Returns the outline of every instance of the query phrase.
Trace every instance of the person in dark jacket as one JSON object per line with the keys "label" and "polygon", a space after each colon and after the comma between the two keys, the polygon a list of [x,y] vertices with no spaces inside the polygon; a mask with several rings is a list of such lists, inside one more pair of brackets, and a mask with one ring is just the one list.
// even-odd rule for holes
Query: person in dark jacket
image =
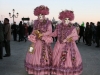
{"label": "person in dark jacket", "polygon": [[22,21],[20,21],[19,25],[18,29],[19,27],[19,33],[18,31],[19,35],[19,42],[23,40],[23,28]]}
{"label": "person in dark jacket", "polygon": [[7,18],[5,18],[4,21],[4,40],[6,53],[4,56],[5,57],[9,57],[11,54],[10,50],[11,52],[10,47],[11,34],[11,27],[9,23],[9,19]]}
{"label": "person in dark jacket", "polygon": [[15,21],[14,23],[11,27],[13,36],[14,41],[17,41],[17,26]]}
{"label": "person in dark jacket", "polygon": [[87,36],[88,46],[91,46],[92,42],[92,28],[89,24],[87,32]]}
{"label": "person in dark jacket", "polygon": [[99,43],[100,39],[100,22],[97,22],[96,33],[96,42],[97,46],[95,47],[99,47],[100,45],[100,41]]}
{"label": "person in dark jacket", "polygon": [[80,26],[80,30],[79,35],[80,36],[78,42],[80,42],[80,39],[83,38],[83,43],[84,41],[84,31],[85,27],[84,26]]}
{"label": "person in dark jacket", "polygon": [[88,32],[89,26],[89,22],[86,23],[85,33],[84,31],[84,36],[86,44],[84,45],[86,45],[90,44],[88,42]]}
{"label": "person in dark jacket", "polygon": [[0,20],[0,59],[4,58],[3,57],[3,47],[4,35],[3,25]]}
{"label": "person in dark jacket", "polygon": [[93,22],[90,22],[90,24],[92,31],[92,42],[95,43],[96,39],[96,27]]}
{"label": "person in dark jacket", "polygon": [[28,30],[28,34],[30,35],[32,31],[32,29],[33,29],[31,25],[29,25]]}

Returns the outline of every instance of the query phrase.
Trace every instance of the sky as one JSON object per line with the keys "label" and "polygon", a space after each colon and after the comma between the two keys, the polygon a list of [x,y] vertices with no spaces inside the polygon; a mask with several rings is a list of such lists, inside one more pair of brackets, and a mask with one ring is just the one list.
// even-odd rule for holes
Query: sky
{"label": "sky", "polygon": [[9,12],[10,12],[12,16],[13,11],[12,13],[12,9],[15,9],[15,16],[18,11],[19,15],[18,18],[15,18],[16,23],[18,24],[20,20],[21,22],[21,18],[25,17],[29,17],[30,19],[30,23],[33,20],[37,19],[37,16],[34,16],[33,12],[36,7],[42,5],[48,6],[50,10],[49,13],[50,11],[49,15],[45,16],[51,20],[52,20],[54,16],[55,20],[59,21],[58,15],[59,17],[59,12],[61,12],[61,11],[66,9],[68,10],[72,10],[74,11],[75,19],[71,22],[78,22],[80,24],[83,22],[94,22],[96,25],[97,21],[100,21],[100,0],[0,0],[0,19],[2,22],[4,18],[8,18],[10,19],[10,23],[14,22],[13,21],[13,19],[9,17]]}

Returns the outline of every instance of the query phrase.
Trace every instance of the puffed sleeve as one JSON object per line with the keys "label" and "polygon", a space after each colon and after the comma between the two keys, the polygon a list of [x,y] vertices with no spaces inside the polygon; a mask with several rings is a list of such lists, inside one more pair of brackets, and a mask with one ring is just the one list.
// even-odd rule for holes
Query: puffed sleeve
{"label": "puffed sleeve", "polygon": [[34,43],[36,43],[36,36],[32,34],[31,33],[28,37],[28,40]]}
{"label": "puffed sleeve", "polygon": [[76,28],[74,28],[72,32],[67,38],[73,37],[72,38],[73,42],[74,41],[78,40],[79,36],[78,36]]}

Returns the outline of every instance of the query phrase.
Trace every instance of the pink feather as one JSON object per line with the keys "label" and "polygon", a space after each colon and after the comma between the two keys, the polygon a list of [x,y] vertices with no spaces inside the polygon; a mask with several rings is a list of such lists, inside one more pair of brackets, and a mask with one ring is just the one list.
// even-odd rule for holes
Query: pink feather
{"label": "pink feather", "polygon": [[41,5],[37,7],[34,9],[34,15],[37,16],[41,14],[44,15],[48,15],[49,13],[49,8],[43,5]]}
{"label": "pink feather", "polygon": [[64,20],[65,18],[69,18],[71,22],[73,19],[74,21],[74,15],[73,11],[67,10],[63,11],[59,13],[59,18],[60,20]]}

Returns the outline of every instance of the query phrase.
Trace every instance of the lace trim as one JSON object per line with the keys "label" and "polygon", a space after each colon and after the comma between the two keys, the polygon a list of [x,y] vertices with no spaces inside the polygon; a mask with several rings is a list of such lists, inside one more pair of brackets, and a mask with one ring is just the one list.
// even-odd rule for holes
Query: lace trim
{"label": "lace trim", "polygon": [[28,69],[36,71],[46,70],[50,70],[52,68],[48,65],[43,66],[39,65],[33,65],[26,62],[25,63],[25,67]]}
{"label": "lace trim", "polygon": [[78,73],[82,72],[83,69],[82,62],[79,66],[75,67],[66,67],[68,68],[60,67],[61,68],[54,66],[56,67],[52,67],[52,71],[58,71],[62,73],[66,72],[67,73]]}

